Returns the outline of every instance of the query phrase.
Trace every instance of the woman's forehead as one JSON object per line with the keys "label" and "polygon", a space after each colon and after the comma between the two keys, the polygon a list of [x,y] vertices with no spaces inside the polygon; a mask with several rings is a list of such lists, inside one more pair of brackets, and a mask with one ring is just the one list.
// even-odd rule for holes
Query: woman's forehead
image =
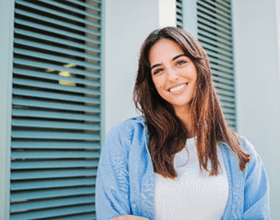
{"label": "woman's forehead", "polygon": [[183,49],[179,46],[179,44],[171,40],[167,39],[161,39],[152,46],[149,52],[149,59],[151,66],[152,64],[152,62],[157,62],[165,60],[170,60],[174,58],[176,56],[180,54],[184,54],[184,53]]}

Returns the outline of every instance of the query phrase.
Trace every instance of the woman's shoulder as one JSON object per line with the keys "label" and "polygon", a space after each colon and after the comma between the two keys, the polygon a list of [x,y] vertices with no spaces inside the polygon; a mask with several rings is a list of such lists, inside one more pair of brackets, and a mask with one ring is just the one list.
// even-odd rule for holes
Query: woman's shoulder
{"label": "woman's shoulder", "polygon": [[102,148],[102,151],[107,152],[107,151],[111,152],[116,151],[125,153],[126,156],[129,152],[133,142],[137,140],[137,143],[144,143],[145,139],[145,119],[141,116],[136,117],[130,118],[124,121],[119,123],[111,128],[107,134],[105,140],[104,144]]}
{"label": "woman's shoulder", "polygon": [[[255,154],[256,152],[256,151],[252,143],[244,136],[240,134],[236,134],[237,137],[239,141],[241,148],[250,154]],[[221,142],[221,144],[226,150],[231,151],[233,150],[228,146],[229,145],[225,142]]]}
{"label": "woman's shoulder", "polygon": [[121,122],[117,124],[111,128],[106,136],[106,140],[109,139],[114,140],[118,140],[124,142],[128,142],[132,141],[133,137],[138,134],[138,137],[140,133],[141,134],[143,135],[145,133],[145,129],[146,125],[145,124],[145,120],[143,116],[139,116],[137,117],[133,117]]}
{"label": "woman's shoulder", "polygon": [[145,126],[145,120],[143,116],[136,116],[138,117],[133,117],[125,120],[115,125],[109,130],[108,135],[113,134],[124,134],[128,132],[128,133],[133,131],[134,130],[143,129]]}
{"label": "woman's shoulder", "polygon": [[247,152],[251,155],[257,154],[256,153],[256,152],[255,148],[251,142],[246,138],[242,135],[238,134],[238,137],[241,147]]}

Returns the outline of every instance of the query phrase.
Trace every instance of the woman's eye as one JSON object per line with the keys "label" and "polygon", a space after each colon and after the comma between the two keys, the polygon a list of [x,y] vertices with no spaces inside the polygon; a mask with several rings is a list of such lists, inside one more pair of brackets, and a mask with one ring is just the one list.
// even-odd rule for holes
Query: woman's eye
{"label": "woman's eye", "polygon": [[184,61],[186,60],[181,60],[177,62],[178,65],[182,65],[188,62]]}
{"label": "woman's eye", "polygon": [[155,75],[161,72],[162,70],[163,69],[158,69],[152,74]]}

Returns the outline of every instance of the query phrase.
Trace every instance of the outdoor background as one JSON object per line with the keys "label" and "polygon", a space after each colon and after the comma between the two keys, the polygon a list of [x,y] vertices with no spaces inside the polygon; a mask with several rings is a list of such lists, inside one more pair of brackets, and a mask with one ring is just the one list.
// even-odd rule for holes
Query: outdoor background
{"label": "outdoor background", "polygon": [[270,202],[272,219],[280,219],[280,86],[279,72],[280,68],[280,0],[66,0],[62,1],[50,0],[0,0],[0,157],[0,219],[95,219],[95,180],[100,151],[106,135],[112,126],[130,117],[138,115],[134,107],[132,96],[141,44],[152,30],[168,26],[177,26],[183,28],[197,38],[207,52],[210,59],[214,82],[222,103],[224,113],[232,129],[243,135],[253,144],[260,155],[266,168],[270,183]]}

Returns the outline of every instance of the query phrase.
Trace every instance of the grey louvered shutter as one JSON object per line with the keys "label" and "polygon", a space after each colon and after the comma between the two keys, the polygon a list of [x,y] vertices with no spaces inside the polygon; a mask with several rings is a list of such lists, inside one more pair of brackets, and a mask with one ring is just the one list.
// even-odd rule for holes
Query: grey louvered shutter
{"label": "grey louvered shutter", "polygon": [[229,125],[232,129],[236,129],[236,116],[235,103],[234,68],[232,34],[231,8],[231,4],[230,0],[197,0],[197,16],[198,40],[206,51],[210,59],[211,67],[215,86],[220,98],[223,107],[223,111]]}
{"label": "grey louvered shutter", "polygon": [[15,0],[14,39],[14,56],[13,79],[11,164],[10,211],[10,219],[68,219],[95,219],[95,181],[98,161],[100,153],[100,132],[101,126],[100,107],[101,71],[101,0],[79,0],[57,1],[48,0],[34,1]]}
{"label": "grey louvered shutter", "polygon": [[183,5],[182,1],[184,0],[176,0],[176,26],[182,29],[183,29]]}

